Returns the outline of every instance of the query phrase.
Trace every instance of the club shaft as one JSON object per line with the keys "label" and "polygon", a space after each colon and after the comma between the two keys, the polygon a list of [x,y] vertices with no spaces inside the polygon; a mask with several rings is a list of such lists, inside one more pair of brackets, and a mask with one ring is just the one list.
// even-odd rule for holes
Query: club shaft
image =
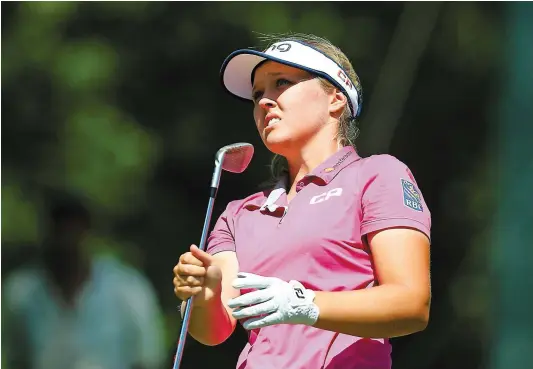
{"label": "club shaft", "polygon": [[[183,355],[188,329],[192,307],[193,298],[191,297],[186,301],[186,305],[179,337],[178,344],[174,361],[173,369],[179,369]],[[204,252],[206,245],[206,241],[210,223],[214,205],[216,194],[216,188],[211,187],[211,195],[209,199],[207,210],[201,237],[200,244],[197,246]],[[220,175],[220,170],[217,174]]]}

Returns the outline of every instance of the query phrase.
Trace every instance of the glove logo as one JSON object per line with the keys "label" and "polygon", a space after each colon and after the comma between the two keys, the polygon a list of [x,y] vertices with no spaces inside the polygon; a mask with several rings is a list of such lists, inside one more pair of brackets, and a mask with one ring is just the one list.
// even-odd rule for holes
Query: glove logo
{"label": "glove logo", "polygon": [[305,299],[304,293],[303,293],[302,289],[301,289],[297,287],[294,288],[294,289],[296,296],[300,299]]}

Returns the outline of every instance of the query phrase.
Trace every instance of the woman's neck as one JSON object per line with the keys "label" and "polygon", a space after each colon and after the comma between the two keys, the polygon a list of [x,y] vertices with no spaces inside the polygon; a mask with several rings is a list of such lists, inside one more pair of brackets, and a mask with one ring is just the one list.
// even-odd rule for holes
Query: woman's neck
{"label": "woman's neck", "polygon": [[325,142],[322,140],[316,140],[315,142],[311,142],[304,147],[297,153],[293,156],[287,158],[289,169],[289,188],[288,195],[289,201],[296,195],[296,184],[305,176],[311,172],[328,158],[338,151],[341,147],[336,140],[329,140]]}

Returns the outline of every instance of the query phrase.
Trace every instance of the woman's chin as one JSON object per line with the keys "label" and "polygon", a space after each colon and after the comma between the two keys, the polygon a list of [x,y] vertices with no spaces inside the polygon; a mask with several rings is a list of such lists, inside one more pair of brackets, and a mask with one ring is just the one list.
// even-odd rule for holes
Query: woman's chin
{"label": "woman's chin", "polygon": [[262,139],[265,145],[269,151],[273,152],[273,153],[282,155],[287,149],[290,145],[291,140],[287,137],[280,135],[276,135],[275,132],[270,132]]}

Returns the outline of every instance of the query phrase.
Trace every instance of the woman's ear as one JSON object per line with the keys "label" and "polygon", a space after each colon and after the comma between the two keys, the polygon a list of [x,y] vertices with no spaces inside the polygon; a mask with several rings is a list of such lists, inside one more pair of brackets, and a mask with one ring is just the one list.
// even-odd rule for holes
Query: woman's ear
{"label": "woman's ear", "polygon": [[330,96],[331,96],[329,107],[330,114],[334,117],[336,118],[340,118],[340,117],[344,111],[348,102],[347,99],[346,95],[339,90],[340,89],[335,88],[332,92]]}

